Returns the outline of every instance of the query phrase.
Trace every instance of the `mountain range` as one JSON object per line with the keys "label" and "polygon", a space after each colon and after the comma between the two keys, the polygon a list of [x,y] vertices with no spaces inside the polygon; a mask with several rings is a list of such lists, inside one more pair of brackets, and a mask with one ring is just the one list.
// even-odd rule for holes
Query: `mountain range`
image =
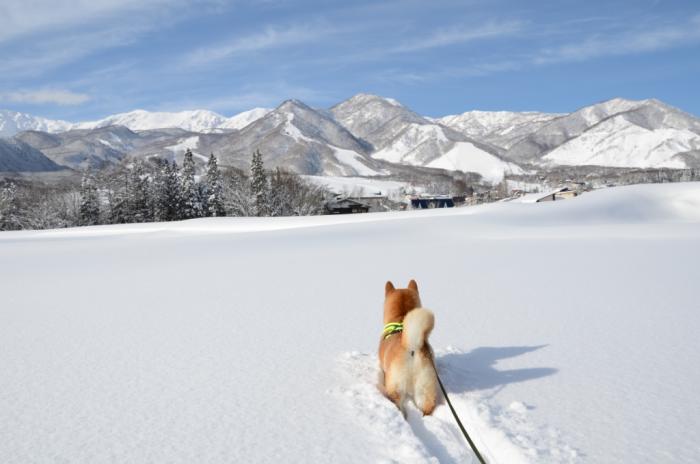
{"label": "mountain range", "polygon": [[419,167],[479,173],[486,182],[498,182],[507,173],[515,174],[559,165],[574,166],[586,165],[619,167],[680,168],[700,167],[700,119],[654,99],[635,101],[618,98],[588,106],[569,114],[473,111],[437,118],[423,117],[395,100],[360,93],[328,109],[313,108],[297,100],[287,100],[275,109],[258,108],[229,117],[205,110],[170,113],[139,110],[115,115],[96,121],[74,123],[47,119],[5,110],[0,114],[0,171],[48,171],[65,168],[81,169],[88,165],[103,166],[129,156],[140,158],[156,156],[180,160],[186,149],[191,149],[203,164],[209,153],[215,153],[222,164],[247,168],[252,150],[261,149],[267,167],[285,167],[302,174],[344,176],[379,176]]}

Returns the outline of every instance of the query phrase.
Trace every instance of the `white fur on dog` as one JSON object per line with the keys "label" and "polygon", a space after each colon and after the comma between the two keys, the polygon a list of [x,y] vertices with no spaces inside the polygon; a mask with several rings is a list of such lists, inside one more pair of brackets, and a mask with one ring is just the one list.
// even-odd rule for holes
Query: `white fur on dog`
{"label": "white fur on dog", "polygon": [[415,308],[407,313],[404,318],[403,325],[402,343],[407,350],[411,351],[419,350],[424,344],[434,325],[434,315],[428,310],[424,308]]}

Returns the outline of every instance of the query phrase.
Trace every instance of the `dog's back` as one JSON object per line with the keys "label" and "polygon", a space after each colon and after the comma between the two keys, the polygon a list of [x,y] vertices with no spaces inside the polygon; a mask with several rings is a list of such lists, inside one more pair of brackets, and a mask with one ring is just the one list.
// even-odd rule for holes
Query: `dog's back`
{"label": "dog's back", "polygon": [[405,402],[408,397],[412,397],[417,406],[426,414],[432,413],[436,403],[437,380],[436,380],[431,348],[427,340],[434,325],[434,316],[429,310],[420,307],[421,303],[416,282],[412,280],[406,289],[395,289],[391,282],[387,282],[385,292],[384,324],[402,324],[402,330],[382,336],[379,349],[380,366],[384,375],[383,384],[385,393],[405,414]]}

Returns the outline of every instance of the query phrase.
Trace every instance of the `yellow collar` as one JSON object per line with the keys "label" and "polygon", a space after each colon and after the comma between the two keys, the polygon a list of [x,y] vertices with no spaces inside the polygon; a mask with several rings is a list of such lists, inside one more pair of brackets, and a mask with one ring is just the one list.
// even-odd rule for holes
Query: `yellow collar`
{"label": "yellow collar", "polygon": [[383,333],[384,339],[387,339],[392,335],[403,331],[403,323],[399,322],[390,322],[384,326]]}

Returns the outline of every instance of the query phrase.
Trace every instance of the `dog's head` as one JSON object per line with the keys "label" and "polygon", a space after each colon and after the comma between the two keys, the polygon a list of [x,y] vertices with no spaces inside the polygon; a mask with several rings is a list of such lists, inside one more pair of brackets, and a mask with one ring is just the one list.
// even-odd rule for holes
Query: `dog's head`
{"label": "dog's head", "polygon": [[385,324],[392,322],[401,322],[406,314],[413,309],[421,306],[421,303],[416,280],[412,280],[408,283],[408,287],[403,289],[396,289],[391,281],[388,281],[385,286],[384,321]]}

